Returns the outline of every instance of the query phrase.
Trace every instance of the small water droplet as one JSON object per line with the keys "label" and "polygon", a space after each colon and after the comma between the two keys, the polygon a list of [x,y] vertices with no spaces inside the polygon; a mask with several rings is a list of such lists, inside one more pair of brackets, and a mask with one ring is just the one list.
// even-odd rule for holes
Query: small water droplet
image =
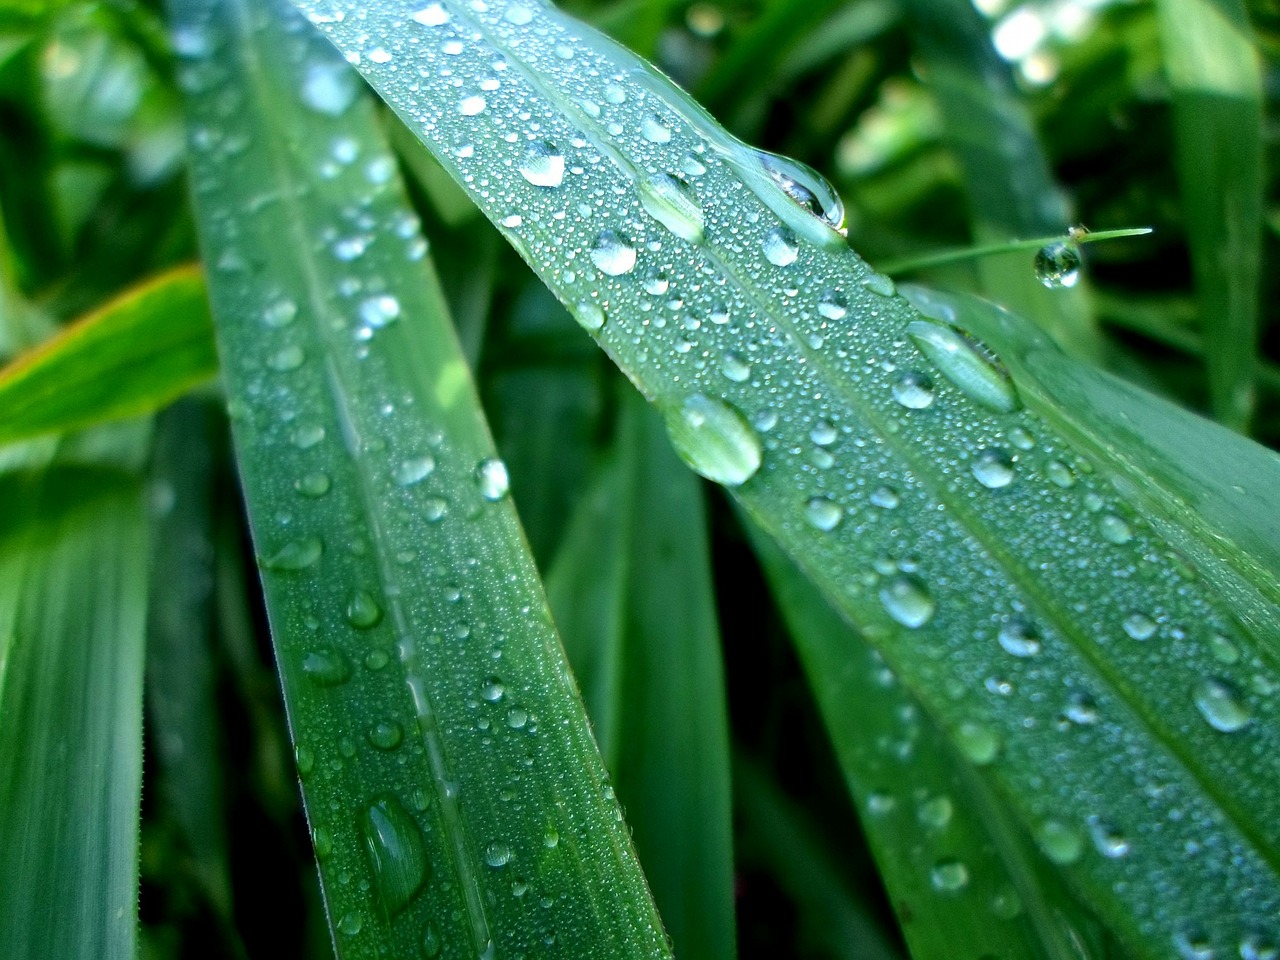
{"label": "small water droplet", "polygon": [[1133,533],[1129,524],[1121,517],[1111,514],[1106,514],[1099,521],[1100,531],[1103,539],[1115,545],[1123,545],[1133,540]]}
{"label": "small water droplet", "polygon": [[482,698],[489,702],[497,702],[503,698],[505,691],[505,687],[502,681],[497,676],[489,676],[483,682],[481,688],[481,694]]}
{"label": "small water droplet", "polygon": [[975,403],[995,412],[1008,413],[1020,409],[1021,403],[1008,374],[997,362],[993,353],[971,337],[954,328],[928,320],[916,320],[908,324],[907,333],[925,356],[932,361],[940,372]]}
{"label": "small water droplet", "polygon": [[677,236],[692,243],[700,243],[703,237],[706,216],[688,184],[675,177],[665,174],[659,174],[640,182],[639,195],[641,204],[647,213]]}
{"label": "small water droplet", "polygon": [[936,610],[936,604],[922,580],[911,574],[899,574],[886,581],[879,591],[879,598],[882,605],[891,618],[901,625],[914,629],[924,625],[932,618]]}
{"label": "small water droplet", "polygon": [[416,11],[412,16],[413,20],[420,24],[428,26],[440,26],[449,22],[450,16],[440,3],[433,2]]}
{"label": "small water droplet", "polygon": [[647,140],[656,144],[665,144],[671,140],[671,130],[655,116],[650,115],[645,117],[640,126],[641,135]]}
{"label": "small water droplet", "polygon": [[507,843],[500,841],[493,841],[486,846],[484,853],[485,862],[491,867],[498,868],[506,866],[513,858],[511,847]]}
{"label": "small water droplet", "polygon": [[1055,242],[1042,247],[1037,253],[1034,260],[1034,268],[1036,276],[1044,286],[1051,289],[1072,287],[1079,281],[1081,261],[1078,245],[1068,242]]}
{"label": "small water droplet", "polygon": [[430,874],[430,867],[425,844],[420,828],[398,799],[386,797],[370,805],[362,814],[360,826],[372,867],[378,893],[389,915],[393,917],[402,910],[425,884]]}
{"label": "small water droplet", "polygon": [[950,821],[953,815],[953,803],[947,795],[939,795],[928,799],[921,803],[917,812],[917,818],[922,825],[935,830],[939,830],[945,827]]}
{"label": "small water droplet", "polygon": [[779,226],[770,230],[765,236],[761,244],[765,257],[776,266],[787,266],[791,264],[797,259],[799,248],[795,234],[785,226]]}
{"label": "small water droplet", "polygon": [[998,448],[989,448],[982,451],[973,463],[971,468],[974,476],[982,485],[990,489],[999,489],[1009,486],[1016,477],[1013,461],[1008,451]]}
{"label": "small water droplet", "polygon": [[399,746],[403,738],[403,731],[399,723],[387,720],[376,723],[368,731],[369,742],[375,747],[382,750],[393,750]]}
{"label": "small water droplet", "polygon": [[398,486],[407,487],[419,483],[432,474],[435,468],[435,460],[429,453],[403,461],[392,470],[392,479]]}
{"label": "small water droplet", "polygon": [[964,863],[955,859],[949,858],[938,861],[930,871],[930,882],[934,889],[940,892],[947,893],[957,892],[965,888],[969,881],[969,872]]}
{"label": "small water droplet", "polygon": [[383,610],[369,591],[360,589],[353,592],[350,596],[347,604],[346,613],[348,622],[357,629],[369,629],[376,625],[382,620]]}
{"label": "small water droplet", "polygon": [[1158,625],[1149,615],[1140,611],[1136,611],[1129,614],[1123,621],[1123,629],[1128,636],[1135,640],[1144,641],[1149,639],[1156,633]]}
{"label": "small water droplet", "polygon": [[1026,658],[1034,656],[1040,652],[1042,647],[1038,631],[1030,621],[1020,617],[1014,617],[999,630],[998,642],[1004,650],[1014,656]]}
{"label": "small water droplet", "polygon": [[304,71],[301,98],[306,107],[329,116],[341,116],[355,100],[359,90],[353,72],[343,64],[331,62],[311,63]]}
{"label": "small water droplet", "polygon": [[602,272],[611,276],[620,276],[628,273],[635,267],[637,255],[636,249],[611,228],[600,232],[590,252],[590,259]]}
{"label": "small water droplet", "polygon": [[475,472],[475,477],[477,485],[482,497],[486,500],[493,502],[502,500],[509,493],[509,475],[505,464],[500,458],[487,458],[479,463]]}
{"label": "small water droplet", "polygon": [[320,497],[328,493],[331,488],[331,479],[325,472],[315,471],[307,474],[295,481],[294,487],[303,496],[314,498]]}
{"label": "small water droplet", "polygon": [[288,345],[276,351],[268,356],[266,363],[269,368],[277,372],[288,372],[298,369],[305,363],[306,355],[302,348],[297,345]]}
{"label": "small water droplet", "polygon": [[297,318],[298,308],[295,302],[289,299],[281,299],[271,304],[264,310],[262,318],[265,325],[274,328],[281,328],[289,325]]}
{"label": "small water droplet", "polygon": [[593,332],[599,330],[605,325],[606,315],[603,309],[594,301],[585,299],[578,302],[572,312],[575,319],[584,329]]}
{"label": "small water droplet", "polygon": [[350,678],[352,670],[350,664],[341,652],[330,648],[323,648],[306,652],[303,657],[302,668],[305,675],[319,686],[329,687],[343,684]]}
{"label": "small water droplet", "polygon": [[486,109],[487,103],[484,97],[477,94],[465,96],[458,102],[458,110],[461,115],[469,117],[478,115]]}
{"label": "small water droplet", "polygon": [[848,308],[848,301],[844,294],[833,288],[825,291],[820,295],[817,308],[820,315],[829,320],[840,320],[846,316]]}
{"label": "small water droplet", "polygon": [[1210,677],[1199,682],[1194,689],[1193,697],[1195,705],[1205,720],[1216,730],[1229,733],[1237,731],[1248,725],[1252,718],[1249,709],[1242,701],[1238,692],[1232,684],[1222,678]]}
{"label": "small water droplet", "polygon": [[1036,833],[1036,840],[1041,849],[1050,860],[1059,865],[1069,865],[1078,861],[1084,852],[1084,839],[1081,832],[1070,826],[1055,820],[1048,820],[1041,824]]}
{"label": "small water droplet", "polygon": [[559,843],[559,835],[555,827],[549,824],[545,829],[543,838],[545,847],[549,849],[553,849],[557,847]]}
{"label": "small water droplet", "polygon": [[896,490],[887,486],[880,486],[873,491],[869,496],[869,500],[872,505],[885,509],[895,509],[900,503],[900,497]]}
{"label": "small water droplet", "polygon": [[560,186],[563,180],[565,169],[565,160],[563,155],[555,144],[545,141],[532,141],[526,148],[517,168],[526,181],[535,186],[546,188],[554,188]]}
{"label": "small water droplet", "polygon": [[363,916],[357,911],[350,911],[343,914],[337,924],[337,928],[340,933],[346,936],[354,936],[358,934],[363,927]]}
{"label": "small water droplet", "polygon": [[1089,831],[1095,847],[1101,855],[1110,859],[1116,859],[1126,856],[1130,850],[1130,843],[1120,830],[1097,817],[1089,817]]}
{"label": "small water droplet", "polygon": [[319,537],[306,537],[285,543],[278,551],[261,560],[261,565],[266,569],[276,571],[296,571],[305,569],[315,564],[321,557],[323,550],[323,544]]}
{"label": "small water droplet", "polygon": [[955,731],[956,743],[962,754],[968,758],[975,765],[982,766],[993,762],[999,752],[1000,744],[999,738],[993,730],[983,724],[967,721],[960,724]]}
{"label": "small water droplet", "polygon": [[805,516],[810,525],[823,532],[828,532],[834,529],[839,523],[842,517],[842,511],[838,504],[824,496],[817,496],[808,500],[805,506]]}
{"label": "small water droplet", "polygon": [[442,498],[436,497],[431,497],[423,501],[422,506],[423,515],[428,522],[435,523],[441,521],[447,512],[448,502]]}
{"label": "small water droplet", "polygon": [[925,409],[934,402],[935,396],[933,381],[925,374],[917,371],[906,371],[897,379],[892,388],[892,394],[895,401],[902,406],[909,409]]}
{"label": "small water droplet", "polygon": [[421,950],[424,960],[435,960],[441,953],[443,942],[439,932],[434,923],[429,921],[424,925],[420,942]]}
{"label": "small water droplet", "polygon": [[670,439],[678,455],[693,469],[703,477],[726,486],[738,486],[752,477],[761,465],[762,449],[758,435],[737,410],[725,403],[700,394],[694,394],[684,400],[678,408],[666,410],[664,419]]}

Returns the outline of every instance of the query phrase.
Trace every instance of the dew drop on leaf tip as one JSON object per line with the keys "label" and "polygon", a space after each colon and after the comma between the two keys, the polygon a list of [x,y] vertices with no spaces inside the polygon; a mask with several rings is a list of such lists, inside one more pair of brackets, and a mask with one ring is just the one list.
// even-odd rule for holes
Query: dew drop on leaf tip
{"label": "dew drop on leaf tip", "polygon": [[1044,286],[1051,289],[1068,288],[1075,286],[1080,277],[1082,263],[1079,248],[1073,241],[1057,241],[1046,245],[1037,252],[1034,259],[1034,268],[1036,276]]}

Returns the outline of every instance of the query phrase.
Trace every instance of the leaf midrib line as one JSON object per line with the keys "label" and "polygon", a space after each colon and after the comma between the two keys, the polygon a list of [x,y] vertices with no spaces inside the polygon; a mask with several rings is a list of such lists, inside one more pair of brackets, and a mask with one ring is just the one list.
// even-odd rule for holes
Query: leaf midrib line
{"label": "leaf midrib line", "polygon": [[[1119,669],[1111,667],[1107,660],[1093,653],[1087,636],[1052,598],[1051,594],[989,533],[976,512],[967,508],[963,497],[949,497],[944,483],[935,479],[926,458],[890,430],[876,413],[827,362],[823,353],[808,347],[784,313],[771,310],[771,301],[744,280],[730,262],[719,256],[707,236],[703,244],[688,244],[703,251],[709,260],[737,284],[744,297],[783,331],[806,362],[823,373],[842,399],[876,431],[879,438],[905,463],[913,476],[977,543],[992,556],[1010,580],[1046,612],[1077,653],[1110,686],[1157,743],[1181,762],[1180,766],[1218,806],[1276,874],[1280,876],[1280,851],[1274,851],[1254,827],[1250,818],[1218,788],[1215,776],[1195,762],[1190,747],[1183,744],[1173,729],[1165,730],[1141,707],[1141,699],[1134,697],[1136,685],[1123,682]],[[455,14],[505,55],[522,76],[580,129],[597,149],[636,184],[645,179],[632,162],[611,143],[600,123],[563,97],[521,58],[512,46],[501,41],[458,0],[442,0]],[[744,506],[767,530],[771,527],[768,517],[760,517],[745,498]],[[862,262],[855,251],[845,247],[850,255]]]}
{"label": "leaf midrib line", "polygon": [[[399,638],[400,659],[405,671],[405,683],[412,702],[432,773],[432,781],[470,922],[469,926],[476,954],[483,956],[492,944],[489,924],[482,900],[453,781],[448,777],[435,709],[423,679],[412,670],[416,643],[401,598],[400,588],[388,562],[390,553],[378,515],[371,477],[359,452],[358,438],[347,404],[347,393],[330,351],[326,348],[326,381],[345,436],[353,440],[349,453],[356,476],[364,518],[373,539],[384,596]],[[307,219],[297,191],[288,190],[290,165],[279,137],[268,137],[266,142],[275,180],[281,184],[281,204],[289,211],[288,224],[296,251],[308,251],[311,245],[302,228]],[[228,4],[242,38],[239,52],[248,78],[258,94],[253,104],[271,102],[244,0],[229,0]],[[328,300],[313,257],[306,253],[296,259],[303,272],[311,322],[321,344],[328,348],[330,344],[322,318],[329,316]]]}

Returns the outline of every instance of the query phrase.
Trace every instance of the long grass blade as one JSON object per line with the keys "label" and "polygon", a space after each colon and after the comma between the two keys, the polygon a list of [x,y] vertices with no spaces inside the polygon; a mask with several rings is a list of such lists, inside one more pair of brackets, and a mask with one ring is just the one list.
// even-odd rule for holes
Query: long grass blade
{"label": "long grass blade", "polygon": [[[844,245],[832,192],[809,171],[760,155],[724,134],[694,102],[636,57],[547,7],[495,0],[480,4],[298,0],[301,6],[448,167],[581,322],[664,414],[675,446],[698,472],[725,485],[865,635],[1124,944],[1137,955],[1161,957],[1180,950],[1235,950],[1258,933],[1270,937],[1280,905],[1280,769],[1255,761],[1280,749],[1274,657],[1235,616],[1234,598],[1171,554],[1167,529],[1134,499],[1114,463],[1098,463],[1025,404],[1007,366],[945,317],[923,315]],[[1218,635],[1259,652],[1248,668],[1225,669],[1215,653]],[[1059,725],[1059,717],[1077,700],[1091,704],[1092,723]],[[1007,678],[1018,696],[991,694],[984,683],[994,672]]]}
{"label": "long grass blade", "polygon": [[604,755],[635,836],[638,852],[678,955],[723,960],[734,957],[733,861],[726,701],[700,482],[673,456],[660,419],[633,393],[622,399],[611,463],[574,515],[563,546],[547,577],[548,595]]}
{"label": "long grass blade", "polygon": [[1263,104],[1262,71],[1244,3],[1239,0],[1161,0],[1156,5],[1167,75],[1172,88],[1176,155],[1208,361],[1210,395],[1215,416],[1230,427],[1243,430],[1252,414],[1258,349],[1258,319],[1263,207]]}
{"label": "long grass blade", "polygon": [[233,433],[335,949],[343,957],[479,956],[664,957],[670,954],[565,662],[463,359],[390,154],[354,72],[285,5],[177,0],[173,12],[188,108],[195,199],[233,422]]}

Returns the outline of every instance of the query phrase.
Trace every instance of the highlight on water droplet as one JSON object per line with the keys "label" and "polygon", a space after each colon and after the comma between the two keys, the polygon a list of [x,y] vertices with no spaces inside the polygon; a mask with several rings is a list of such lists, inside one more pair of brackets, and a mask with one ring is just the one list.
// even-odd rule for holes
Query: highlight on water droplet
{"label": "highlight on water droplet", "polygon": [[509,493],[509,477],[506,465],[501,459],[495,457],[482,460],[477,466],[475,473],[476,484],[484,500],[495,502],[503,499]]}
{"label": "highlight on water droplet", "polygon": [[1208,677],[1196,684],[1193,693],[1193,700],[1197,709],[1206,722],[1216,730],[1227,733],[1235,732],[1247,726],[1252,720],[1251,712],[1236,689],[1229,681],[1216,677]]}
{"label": "highlight on water droplet", "polygon": [[287,542],[274,553],[260,560],[261,566],[268,570],[279,571],[298,571],[313,566],[320,558],[323,551],[323,543],[319,537],[305,537],[300,539]]}
{"label": "highlight on water droplet", "polygon": [[981,484],[989,489],[999,489],[1009,486],[1014,480],[1016,475],[1012,458],[1008,451],[998,448],[987,448],[981,452],[971,465],[972,474]]}
{"label": "highlight on water droplet", "polygon": [[778,226],[773,228],[766,234],[761,243],[762,250],[766,258],[775,265],[782,267],[790,265],[797,259],[799,248],[795,234],[785,226]]}
{"label": "highlight on water droplet", "polygon": [[829,320],[839,320],[846,316],[848,308],[848,301],[844,294],[838,290],[832,288],[825,291],[820,295],[817,308],[820,315]]}
{"label": "highlight on water droplet", "polygon": [[1080,276],[1081,260],[1079,248],[1076,244],[1068,241],[1058,241],[1042,247],[1036,254],[1034,260],[1034,268],[1036,276],[1045,287],[1052,289],[1073,287],[1078,281]]}
{"label": "highlight on water droplet", "polygon": [[908,323],[907,332],[916,345],[944,376],[973,401],[994,412],[1009,413],[1020,408],[1021,402],[1009,376],[992,352],[973,338],[953,327],[922,319]]}
{"label": "highlight on water droplet", "polygon": [[575,320],[585,329],[591,332],[599,331],[606,323],[606,315],[601,306],[594,301],[585,299],[578,302],[572,311]]}
{"label": "highlight on water droplet", "polygon": [[914,575],[905,573],[895,575],[886,581],[879,590],[879,598],[883,608],[893,620],[902,625],[913,629],[923,626],[932,618],[936,611],[936,604],[922,580]]}
{"label": "highlight on water droplet", "polygon": [[425,844],[420,828],[399,800],[394,797],[384,797],[367,807],[361,817],[360,827],[374,875],[376,889],[389,918],[394,918],[412,899],[426,883],[431,871]]}
{"label": "highlight on water droplet", "polygon": [[435,459],[429,454],[425,454],[404,460],[392,470],[392,479],[398,486],[405,487],[416,485],[433,473],[435,468]]}
{"label": "highlight on water droplet", "polygon": [[699,393],[689,396],[677,407],[664,409],[664,419],[669,437],[676,452],[688,465],[703,477],[726,486],[739,486],[752,477],[761,465],[762,449],[759,437],[740,412],[728,404]]}
{"label": "highlight on water droplet", "polygon": [[955,893],[965,888],[969,881],[969,871],[964,863],[954,858],[939,860],[930,871],[930,883],[935,890],[945,893]]}
{"label": "highlight on water droplet", "polygon": [[702,242],[705,223],[705,215],[690,186],[682,180],[661,172],[640,182],[638,189],[641,204],[647,213],[677,236],[692,243]]}
{"label": "highlight on water droplet", "polygon": [[506,866],[513,859],[513,853],[510,845],[502,841],[495,840],[489,843],[484,850],[484,860],[490,867],[499,868]]}
{"label": "highlight on water droplet", "polygon": [[612,229],[605,229],[599,233],[590,251],[590,259],[602,272],[611,276],[620,276],[629,273],[636,265],[637,253],[636,248]]}
{"label": "highlight on water droplet", "polygon": [[899,376],[892,388],[892,396],[897,403],[905,408],[918,410],[927,408],[934,402],[935,396],[933,381],[925,374],[917,371],[906,371]]}
{"label": "highlight on water droplet", "polygon": [[533,141],[528,144],[518,165],[518,170],[526,181],[535,186],[546,188],[554,188],[560,186],[563,180],[565,169],[565,158],[555,144],[545,141]]}
{"label": "highlight on water droplet", "polygon": [[382,618],[384,612],[370,591],[359,589],[352,592],[348,600],[346,611],[347,620],[354,627],[358,629],[369,629],[378,624]]}
{"label": "highlight on water droplet", "polygon": [[828,532],[834,529],[839,523],[842,517],[841,507],[828,497],[822,496],[817,496],[808,500],[805,506],[805,517],[809,524],[820,531]]}
{"label": "highlight on water droplet", "polygon": [[1042,649],[1039,633],[1032,622],[1016,615],[1002,626],[998,634],[998,642],[1004,650],[1014,656],[1022,658],[1036,656]]}

